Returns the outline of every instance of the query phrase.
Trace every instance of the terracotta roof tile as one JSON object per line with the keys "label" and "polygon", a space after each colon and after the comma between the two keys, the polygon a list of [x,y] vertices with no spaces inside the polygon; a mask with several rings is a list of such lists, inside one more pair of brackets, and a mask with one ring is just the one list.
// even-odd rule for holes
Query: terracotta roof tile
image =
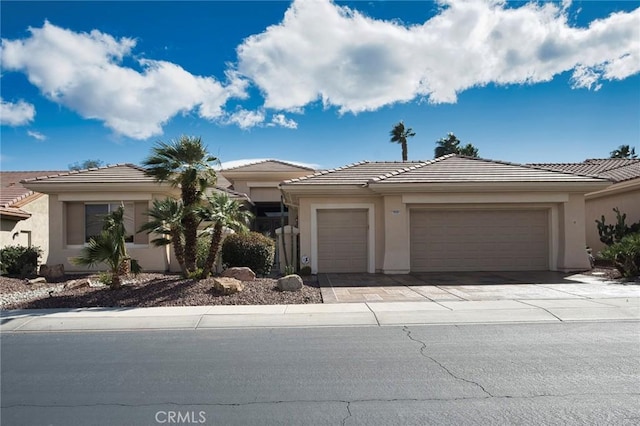
{"label": "terracotta roof tile", "polygon": [[543,163],[531,164],[531,166],[552,170],[592,175],[608,178],[615,182],[619,182],[640,177],[640,159],[612,159],[588,159],[580,163]]}
{"label": "terracotta roof tile", "polygon": [[63,173],[62,171],[2,171],[0,174],[0,207],[9,207],[33,194],[33,192],[22,185],[21,181],[41,176]]}
{"label": "terracotta roof tile", "polygon": [[96,168],[73,171],[60,172],[48,175],[23,180],[24,183],[38,182],[45,183],[150,183],[155,182],[154,178],[146,175],[144,168],[131,164],[117,164]]}
{"label": "terracotta roof tile", "polygon": [[405,168],[419,165],[421,162],[375,162],[363,161],[337,168],[318,172],[302,177],[288,180],[282,183],[286,185],[293,184],[308,184],[312,185],[317,184],[321,185],[332,184],[357,185],[366,185],[368,181],[377,176],[395,172]]}

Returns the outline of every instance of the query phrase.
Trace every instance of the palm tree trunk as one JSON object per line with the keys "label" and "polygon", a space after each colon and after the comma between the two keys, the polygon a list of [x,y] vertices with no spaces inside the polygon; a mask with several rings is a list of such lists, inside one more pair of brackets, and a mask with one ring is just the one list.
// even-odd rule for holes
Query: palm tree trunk
{"label": "palm tree trunk", "polygon": [[402,147],[402,161],[405,162],[408,160],[408,153],[407,142],[405,141],[403,141],[401,145]]}
{"label": "palm tree trunk", "polygon": [[196,269],[197,245],[197,230],[198,222],[197,218],[193,212],[189,212],[185,215],[184,222],[184,233],[185,237],[184,252],[184,262],[187,272],[194,272]]}
{"label": "palm tree trunk", "polygon": [[188,276],[185,264],[184,251],[184,246],[183,246],[180,233],[177,231],[172,231],[171,234],[172,243],[173,245],[176,258],[180,266],[181,272],[184,277]]}
{"label": "palm tree trunk", "polygon": [[112,272],[111,283],[110,289],[114,290],[119,289],[122,287],[122,283],[120,273],[120,271],[118,270]]}
{"label": "palm tree trunk", "polygon": [[222,237],[222,233],[223,229],[222,225],[216,224],[212,235],[208,255],[204,264],[202,275],[203,278],[207,278],[211,272],[217,256],[219,249]]}

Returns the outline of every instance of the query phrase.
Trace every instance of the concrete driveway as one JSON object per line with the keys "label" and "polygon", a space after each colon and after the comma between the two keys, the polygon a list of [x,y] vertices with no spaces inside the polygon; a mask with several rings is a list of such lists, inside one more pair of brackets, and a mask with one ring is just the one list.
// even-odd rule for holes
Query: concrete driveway
{"label": "concrete driveway", "polygon": [[640,282],[621,283],[583,274],[570,274],[548,271],[532,271],[530,272],[465,272],[443,273],[421,273],[406,275],[360,274],[320,274],[319,279],[324,303],[360,302],[455,301],[520,300],[614,298],[640,297]]}

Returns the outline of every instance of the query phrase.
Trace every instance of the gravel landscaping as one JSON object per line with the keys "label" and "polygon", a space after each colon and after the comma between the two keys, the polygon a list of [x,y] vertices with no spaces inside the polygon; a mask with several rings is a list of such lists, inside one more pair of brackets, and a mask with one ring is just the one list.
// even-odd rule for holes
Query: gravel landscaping
{"label": "gravel landscaping", "polygon": [[199,280],[184,279],[178,275],[146,273],[125,280],[122,289],[114,290],[100,286],[96,275],[67,276],[61,282],[29,284],[24,280],[0,276],[0,309],[19,309],[70,308],[105,307],[147,307],[170,306],[229,305],[260,305],[322,303],[320,289],[316,280],[305,280],[305,284],[301,290],[293,292],[282,292],[276,288],[276,278],[259,278],[250,282],[243,282],[244,291],[230,295],[222,295],[213,290],[213,279]]}

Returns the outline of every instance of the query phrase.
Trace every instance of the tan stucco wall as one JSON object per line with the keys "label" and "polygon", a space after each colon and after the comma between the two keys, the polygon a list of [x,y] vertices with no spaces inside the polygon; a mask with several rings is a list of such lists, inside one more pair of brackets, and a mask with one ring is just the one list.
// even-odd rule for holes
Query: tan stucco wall
{"label": "tan stucco wall", "polygon": [[[309,265],[313,267],[314,261],[311,256],[315,251],[312,245],[312,206],[334,208],[341,205],[370,204],[374,205],[375,221],[375,271],[391,274],[410,272],[410,256],[409,213],[411,208],[426,208],[449,209],[471,208],[486,209],[498,208],[509,209],[545,209],[549,211],[549,266],[551,270],[584,270],[590,268],[586,252],[584,198],[584,194],[550,193],[525,193],[511,192],[509,193],[468,193],[442,194],[416,193],[401,195],[375,195],[368,197],[301,197],[298,203],[298,227],[300,231],[300,256],[309,258]],[[501,202],[487,202],[493,199]]]}
{"label": "tan stucco wall", "polygon": [[[616,224],[616,215],[612,208],[619,208],[621,213],[627,213],[626,221],[627,225],[640,221],[640,187],[628,191],[610,195],[606,195],[603,191],[604,196],[596,198],[587,199],[586,204],[586,242],[588,246],[592,248],[594,254],[606,247],[600,240],[597,228],[596,219],[600,220],[603,214],[607,224]],[[611,189],[615,189],[614,185]]]}
{"label": "tan stucco wall", "polygon": [[[0,232],[1,246],[3,247],[13,245],[27,245],[26,236],[22,231],[31,232],[31,246],[36,246],[41,248],[43,253],[40,262],[44,264],[48,256],[48,233],[49,225],[48,210],[49,204],[47,195],[43,195],[20,207],[21,210],[31,213],[31,217],[20,221],[9,220],[3,219]],[[17,232],[19,234],[14,237]]]}
{"label": "tan stucco wall", "polygon": [[[72,264],[69,259],[78,255],[83,248],[78,246],[67,246],[66,240],[65,202],[59,200],[58,195],[53,194],[49,196],[50,224],[49,228],[49,254],[46,264],[64,264],[65,271],[74,272],[97,271],[106,270],[106,265],[98,265],[93,268],[80,267]],[[145,271],[165,271],[168,267],[168,261],[165,247],[155,247],[149,243],[145,245],[128,245],[128,251],[132,258],[136,258]],[[122,194],[116,193],[104,193],[102,194],[92,194],[91,201],[96,201],[100,198],[105,201],[118,201]],[[157,194],[152,198],[164,199],[165,195]],[[153,200],[148,200],[150,207]]]}

